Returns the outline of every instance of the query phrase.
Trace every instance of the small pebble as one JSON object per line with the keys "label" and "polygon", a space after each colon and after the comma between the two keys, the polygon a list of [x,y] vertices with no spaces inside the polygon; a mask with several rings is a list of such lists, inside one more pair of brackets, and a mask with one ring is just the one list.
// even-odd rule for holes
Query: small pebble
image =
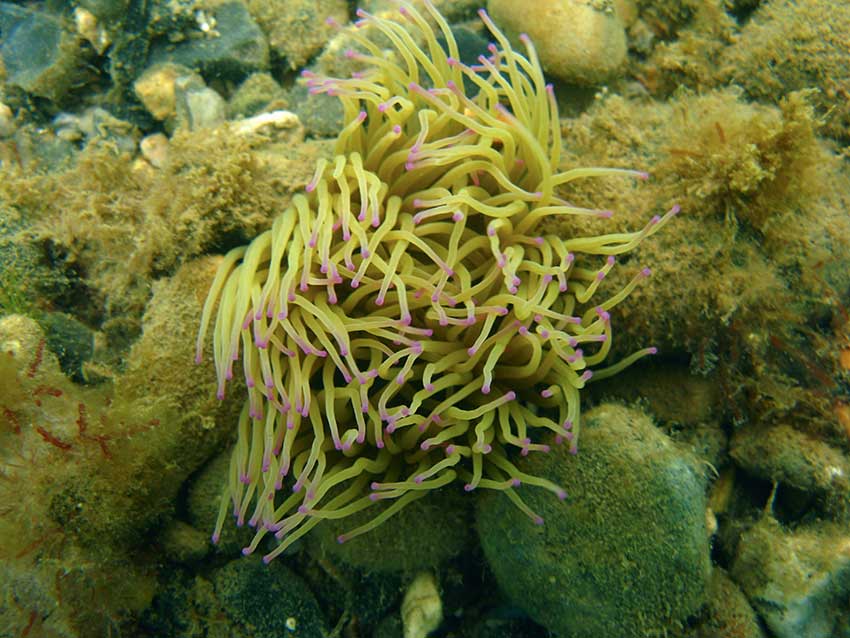
{"label": "small pebble", "polygon": [[142,139],[140,143],[140,150],[143,157],[155,168],[162,168],[167,160],[169,141],[167,137],[161,133],[149,135]]}

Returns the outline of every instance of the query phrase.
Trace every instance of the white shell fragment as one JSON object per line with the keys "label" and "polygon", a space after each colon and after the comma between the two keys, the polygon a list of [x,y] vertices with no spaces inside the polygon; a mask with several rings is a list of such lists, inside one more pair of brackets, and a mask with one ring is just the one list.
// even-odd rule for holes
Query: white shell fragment
{"label": "white shell fragment", "polygon": [[442,603],[434,576],[429,572],[421,572],[408,587],[401,608],[401,614],[404,632],[404,638],[426,638],[428,634],[439,626],[443,618]]}

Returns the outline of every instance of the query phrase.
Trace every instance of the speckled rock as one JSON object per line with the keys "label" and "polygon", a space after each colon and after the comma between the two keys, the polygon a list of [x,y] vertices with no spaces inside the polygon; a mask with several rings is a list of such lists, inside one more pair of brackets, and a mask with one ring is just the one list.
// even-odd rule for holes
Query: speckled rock
{"label": "speckled rock", "polygon": [[[210,540],[214,529],[220,505],[223,488],[227,481],[231,452],[227,451],[216,457],[204,466],[192,480],[188,488],[187,506],[189,521],[194,527],[204,533],[208,542],[212,545]],[[249,544],[253,536],[253,530],[246,527],[238,528],[230,516],[224,523],[218,543],[214,546],[216,553],[230,557],[241,556],[241,549]]]}
{"label": "speckled rock", "polygon": [[525,503],[545,520],[538,526],[500,493],[483,494],[478,507],[478,532],[488,562],[506,595],[554,634],[576,638],[612,638],[654,635],[675,626],[697,611],[704,602],[710,567],[703,477],[694,458],[665,436],[644,413],[614,404],[603,404],[584,416],[577,456],[571,456],[565,446],[555,446],[549,454],[534,453],[516,464],[521,471],[546,478],[567,489],[564,503],[546,490],[530,486],[517,490]]}
{"label": "speckled rock", "polygon": [[190,78],[200,86],[204,84],[202,78],[186,66],[169,63],[151,65],[133,84],[134,93],[151,115],[157,120],[161,121],[174,116],[176,110],[175,83],[180,78]]}
{"label": "speckled rock", "polygon": [[59,18],[45,12],[33,11],[8,3],[0,3],[0,61],[5,69],[6,81],[34,95],[52,100],[60,103],[67,98],[73,88],[77,88],[86,77],[81,41],[67,29]]}
{"label": "speckled rock", "polygon": [[170,523],[160,536],[160,543],[165,554],[170,560],[180,563],[188,563],[200,560],[210,553],[209,536],[180,520]]}
{"label": "speckled rock", "polygon": [[373,531],[340,544],[337,537],[369,521],[388,506],[385,501],[340,520],[329,520],[313,529],[307,539],[308,550],[314,557],[342,563],[372,572],[410,572],[436,567],[457,555],[469,545],[472,539],[470,520],[473,500],[457,486],[450,486],[410,503]]}
{"label": "speckled rock", "polygon": [[175,83],[176,127],[192,131],[207,128],[213,128],[225,122],[227,115],[227,106],[225,101],[218,92],[213,89],[203,85],[199,86],[189,78],[178,78]]}
{"label": "speckled rock", "polygon": [[188,39],[180,43],[158,42],[152,46],[149,60],[151,65],[169,62],[200,70],[204,75],[234,81],[238,81],[255,71],[267,69],[269,64],[269,48],[264,34],[241,1],[222,3],[209,17],[209,25],[213,19],[215,27],[210,26],[207,36]]}
{"label": "speckled rock", "polygon": [[776,638],[850,638],[850,535],[850,530],[833,524],[822,524],[788,532],[773,518],[765,518],[742,536],[730,575],[740,586]]}
{"label": "speckled rock", "polygon": [[322,638],[328,635],[319,605],[305,582],[295,573],[278,561],[270,565],[264,565],[258,556],[232,561],[214,573],[212,580],[217,598],[230,619],[243,626],[253,627],[252,638],[279,638],[283,636],[297,636],[301,638]]}
{"label": "speckled rock", "polygon": [[345,24],[348,20],[348,8],[346,0],[247,0],[248,8],[267,36],[271,50],[286,61],[290,69],[300,68],[324,46],[333,33],[333,27],[325,21],[330,20],[339,24]]}
{"label": "speckled rock", "polygon": [[704,619],[697,630],[696,638],[712,638],[725,637],[746,638],[766,638],[766,634],[759,623],[757,616],[743,593],[723,569],[715,567],[712,571],[708,592],[708,602],[702,615]]}
{"label": "speckled rock", "polygon": [[779,482],[816,495],[830,495],[845,500],[850,499],[850,459],[840,451],[785,424],[781,424],[770,428],[750,427],[742,429],[732,438],[730,454],[737,464],[751,474],[772,482]]}
{"label": "speckled rock", "polygon": [[[474,16],[475,11],[482,6],[481,0],[430,0],[434,6],[448,21],[453,22]],[[364,0],[357,5],[372,14],[397,10],[399,5],[393,0]],[[428,18],[424,0],[409,0],[414,7],[418,9]]]}
{"label": "speckled rock", "polygon": [[530,3],[513,0],[489,0],[487,5],[495,22],[513,37],[525,32],[531,37],[545,71],[567,82],[584,85],[599,84],[617,75],[625,61],[627,51],[625,30],[622,22],[615,9],[614,3],[608,0],[536,0]]}
{"label": "speckled rock", "polygon": [[269,73],[255,73],[248,77],[236,90],[230,97],[228,104],[228,113],[231,118],[242,118],[252,116],[264,111],[286,108],[288,104],[283,90]]}

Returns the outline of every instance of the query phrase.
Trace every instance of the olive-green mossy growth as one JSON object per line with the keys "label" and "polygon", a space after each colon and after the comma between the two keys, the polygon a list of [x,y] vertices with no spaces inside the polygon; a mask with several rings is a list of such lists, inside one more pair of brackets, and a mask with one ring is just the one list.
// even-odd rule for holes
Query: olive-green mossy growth
{"label": "olive-green mossy growth", "polygon": [[[594,189],[575,193],[578,204],[605,199],[626,223],[640,219],[647,209],[678,200],[685,212],[671,231],[657,235],[637,249],[638,263],[651,263],[655,275],[672,285],[642,286],[622,312],[623,320],[614,352],[627,352],[638,343],[654,342],[662,352],[689,355],[693,371],[704,374],[719,366],[726,371],[725,405],[756,414],[784,412],[805,399],[800,388],[823,384],[797,356],[777,352],[776,338],[803,360],[821,361],[813,351],[836,352],[835,335],[823,329],[824,317],[836,312],[829,301],[850,287],[850,245],[850,178],[839,160],[817,136],[818,123],[809,104],[809,93],[791,93],[777,107],[746,104],[735,91],[721,90],[698,96],[683,91],[664,105],[616,97],[599,100],[586,114],[567,122],[565,144],[574,160],[607,165],[655,165],[653,179],[639,190],[608,180],[595,182]],[[607,285],[620,286],[630,274],[625,270],[612,273]],[[797,361],[792,365],[778,360],[778,356]],[[794,329],[806,325],[804,337]]]}
{"label": "olive-green mossy growth", "polygon": [[755,613],[744,594],[724,570],[714,566],[708,589],[708,603],[704,611],[700,614],[701,622],[694,638],[716,638],[720,637],[749,638],[767,638]]}
{"label": "olive-green mossy growth", "polygon": [[216,596],[224,612],[236,626],[244,628],[246,638],[278,638],[288,633],[301,638],[322,638],[328,635],[322,611],[309,589],[307,583],[298,575],[281,564],[266,567],[257,556],[246,559],[231,562],[214,573],[213,582]]}
{"label": "olive-green mossy growth", "polygon": [[632,28],[630,45],[642,55],[631,60],[631,74],[656,98],[668,97],[684,86],[704,93],[732,85],[741,87],[750,100],[778,104],[790,92],[815,88],[812,101],[823,122],[822,134],[845,145],[850,138],[850,103],[847,98],[848,75],[846,34],[850,28],[850,6],[845,2],[826,2],[819,0],[795,0],[716,2],[681,0],[662,2],[639,0],[637,9],[640,19]]}
{"label": "olive-green mossy growth", "polygon": [[380,503],[372,510],[358,512],[344,519],[316,527],[307,537],[307,547],[312,556],[337,561],[372,572],[413,572],[437,567],[459,554],[471,545],[471,507],[474,501],[462,493],[460,486],[450,486],[410,504],[384,523],[379,534],[361,536],[340,545],[337,539],[340,534],[367,522],[386,508],[386,503]]}
{"label": "olive-green mossy growth", "polygon": [[[147,425],[134,420],[127,428],[117,428],[108,407],[113,396],[107,383],[94,387],[75,386],[61,372],[56,357],[45,345],[45,336],[35,321],[17,314],[0,318],[0,501],[0,557],[4,561],[0,576],[0,627],[12,629],[15,636],[30,626],[30,635],[82,637],[105,635],[106,627],[120,628],[127,612],[136,613],[149,604],[156,584],[141,555],[131,559],[117,537],[128,538],[134,524],[156,515],[145,501],[120,501],[113,496],[121,490],[132,496],[141,490],[133,484],[133,465],[119,465],[127,456],[119,456],[119,449],[139,443],[129,443],[131,427]],[[122,482],[103,483],[106,473]],[[95,527],[80,530],[80,525],[88,519]]]}
{"label": "olive-green mossy growth", "polygon": [[[114,381],[91,387],[74,385],[61,372],[55,355],[46,346],[47,340],[36,322],[18,315],[0,319],[0,471],[0,498],[12,506],[0,516],[0,553],[32,571],[32,579],[51,583],[58,578],[69,586],[50,595],[71,601],[89,591],[87,602],[78,606],[78,615],[99,613],[105,618],[127,611],[135,613],[149,604],[153,589],[147,567],[150,533],[173,514],[180,486],[228,438],[234,414],[228,405],[209,398],[215,385],[214,374],[192,364],[193,317],[200,311],[199,292],[207,288],[218,260],[209,257],[182,267],[173,278],[156,285],[144,319],[144,334],[128,356],[126,372]],[[115,588],[109,595],[97,593],[118,570],[129,586]],[[71,606],[46,625],[51,629],[75,609]],[[88,601],[106,596],[102,608],[94,609]]]}
{"label": "olive-green mossy growth", "polygon": [[71,288],[71,278],[59,268],[53,268],[45,263],[44,251],[27,240],[26,229],[18,212],[0,201],[0,315],[26,314],[37,318],[41,316],[43,299],[67,298]]}
{"label": "olive-green mossy growth", "polygon": [[5,165],[0,168],[0,202],[14,214],[36,239],[51,243],[79,272],[109,314],[132,313],[140,315],[149,297],[151,279],[172,273],[182,263],[214,247],[215,242],[241,240],[265,229],[274,215],[288,203],[291,190],[302,187],[310,177],[317,146],[293,143],[276,146],[263,136],[236,133],[226,125],[215,129],[176,133],[170,141],[165,165],[158,170],[141,161],[135,162],[105,141],[91,143],[68,169],[46,174]]}
{"label": "olive-green mossy growth", "polygon": [[710,568],[703,472],[694,458],[663,435],[643,413],[614,404],[605,404],[586,413],[578,455],[572,458],[564,448],[556,447],[547,455],[529,455],[520,466],[523,472],[553,480],[568,490],[563,503],[522,487],[522,496],[546,521],[537,527],[504,499],[487,496],[479,501],[477,528],[486,557],[505,593],[547,629],[564,638],[631,638],[667,635],[703,605]]}
{"label": "olive-green mossy growth", "polygon": [[253,116],[274,109],[288,108],[288,102],[285,96],[285,91],[269,73],[257,73],[251,75],[241,83],[229,98],[227,108],[229,116],[234,119]]}
{"label": "olive-green mossy growth", "polygon": [[850,592],[850,566],[847,559],[848,534],[846,525],[814,520],[811,525],[799,525],[789,529],[770,516],[766,515],[742,534],[730,575],[745,593],[772,635],[841,638],[850,637],[850,608],[847,603]]}
{"label": "olive-green mossy growth", "polygon": [[340,24],[346,23],[348,19],[348,8],[345,0],[246,0],[248,8],[268,37],[270,48],[285,60],[289,69],[296,69],[301,67],[324,47],[332,33],[332,27],[325,21],[330,20]]}
{"label": "olive-green mossy growth", "polygon": [[764,234],[765,238],[784,245],[799,233],[799,224],[790,229],[785,218],[791,216],[799,220],[801,208],[817,197],[831,158],[816,136],[818,124],[809,101],[814,92],[792,93],[780,100],[778,108],[742,103],[732,91],[682,99],[673,110],[678,125],[672,127],[669,145],[661,150],[670,158],[661,164],[658,177],[675,176],[680,186],[681,196],[696,216],[726,217],[743,227]]}
{"label": "olive-green mossy growth", "polygon": [[824,121],[823,133],[846,145],[850,141],[850,67],[847,62],[847,34],[850,30],[850,5],[846,2],[825,2],[818,0],[774,0],[761,3],[751,20],[742,29],[733,46],[728,47],[718,61],[717,82],[721,84],[734,83],[742,86],[751,98],[774,103],[788,91],[819,87],[812,99]]}

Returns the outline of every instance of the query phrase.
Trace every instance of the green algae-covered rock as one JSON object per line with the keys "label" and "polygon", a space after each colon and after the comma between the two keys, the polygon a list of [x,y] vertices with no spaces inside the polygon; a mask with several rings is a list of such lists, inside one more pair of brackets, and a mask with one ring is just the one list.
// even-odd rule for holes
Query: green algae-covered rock
{"label": "green algae-covered rock", "polygon": [[549,454],[535,453],[518,463],[521,470],[529,474],[546,477],[565,488],[568,496],[563,503],[550,493],[534,487],[519,487],[520,496],[545,522],[538,526],[501,494],[487,494],[478,505],[478,531],[487,559],[505,593],[534,619],[562,638],[625,638],[659,635],[699,610],[704,601],[710,567],[703,480],[696,461],[661,432],[644,413],[608,403],[592,410],[584,418],[577,457],[570,456],[566,446],[554,447]]}
{"label": "green algae-covered rock", "polygon": [[60,102],[64,100],[73,88],[77,88],[86,76],[79,38],[69,31],[61,19],[49,13],[29,10],[9,3],[0,3],[0,60],[5,68],[7,82],[37,96]]}
{"label": "green algae-covered rock", "polygon": [[231,620],[244,627],[250,627],[253,638],[277,638],[290,635],[302,638],[321,638],[328,635],[319,605],[307,585],[301,578],[278,561],[272,565],[264,565],[258,556],[234,561],[217,570],[212,579],[216,595],[224,611]]}
{"label": "green algae-covered rock", "polygon": [[252,72],[269,68],[269,47],[264,35],[242,2],[235,1],[220,4],[214,12],[216,36],[210,37],[189,39],[176,44],[168,42],[157,42],[152,44],[149,65],[160,64],[168,62],[195,69],[200,69],[203,75],[234,81],[240,81]]}
{"label": "green algae-covered rock", "polygon": [[360,569],[382,573],[393,572],[414,572],[439,566],[463,551],[471,541],[471,499],[453,485],[430,494],[407,505],[371,532],[340,543],[337,537],[370,521],[389,505],[385,501],[341,519],[324,521],[309,533],[307,549],[314,557],[327,559]]}

